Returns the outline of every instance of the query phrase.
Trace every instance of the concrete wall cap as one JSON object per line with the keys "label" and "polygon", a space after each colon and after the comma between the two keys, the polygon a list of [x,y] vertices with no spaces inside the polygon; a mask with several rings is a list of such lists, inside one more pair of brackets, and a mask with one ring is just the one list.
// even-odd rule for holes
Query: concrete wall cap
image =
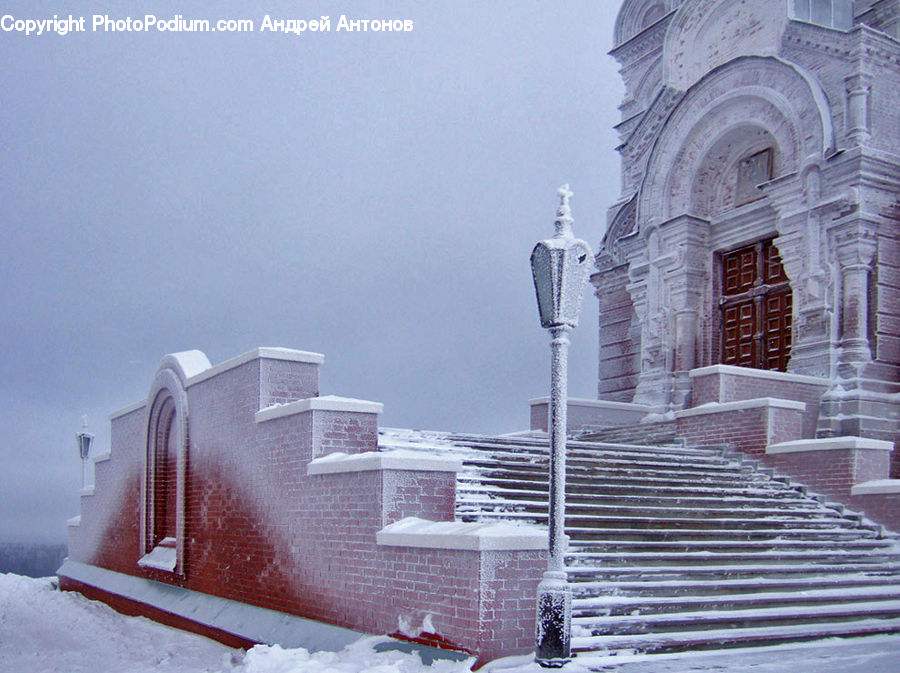
{"label": "concrete wall cap", "polygon": [[754,369],[729,365],[717,364],[692,370],[688,374],[692,378],[716,375],[739,376],[786,383],[800,383],[827,387],[831,384],[828,379],[810,376],[774,371]]}
{"label": "concrete wall cap", "polygon": [[379,414],[383,412],[383,403],[329,395],[299,400],[284,404],[274,405],[260,410],[254,415],[257,423],[283,417],[311,411],[328,411]]}
{"label": "concrete wall cap", "polygon": [[141,400],[111,413],[108,417],[110,421],[114,420],[118,418],[135,412],[144,410],[146,406],[146,400]]}
{"label": "concrete wall cap", "polygon": [[678,419],[710,414],[764,408],[775,408],[802,411],[806,411],[806,404],[802,402],[767,397],[723,403],[711,402],[700,406],[675,412],[674,417]]}
{"label": "concrete wall cap", "polygon": [[[631,403],[601,400],[574,398],[568,398],[568,407],[600,408],[630,410],[649,412],[653,408],[646,405]],[[529,404],[531,407],[550,403],[550,397],[540,397],[529,400]]]}
{"label": "concrete wall cap", "polygon": [[257,359],[272,359],[321,365],[324,361],[324,354],[276,347],[259,347],[214,366],[189,378],[186,383],[187,387],[200,383],[225,372]]}
{"label": "concrete wall cap", "polygon": [[315,459],[308,464],[307,475],[333,474],[380,470],[459,472],[462,468],[462,462],[457,459],[420,452],[400,449],[392,451],[367,452],[356,454],[336,452]]}
{"label": "concrete wall cap", "polygon": [[900,479],[884,479],[882,480],[874,480],[854,485],[851,489],[851,495],[855,496],[859,495],[900,494]]}
{"label": "concrete wall cap", "polygon": [[546,528],[530,525],[504,523],[435,522],[413,517],[408,517],[385,527],[376,534],[377,545],[392,546],[473,551],[524,551],[547,550],[548,534]]}
{"label": "concrete wall cap", "polygon": [[111,451],[106,451],[96,455],[92,459],[95,464],[102,462],[107,461],[111,459]]}
{"label": "concrete wall cap", "polygon": [[892,451],[894,446],[891,442],[867,438],[853,437],[835,437],[827,438],[797,440],[771,445],[766,448],[766,454],[772,455],[803,452],[837,450],[875,450]]}

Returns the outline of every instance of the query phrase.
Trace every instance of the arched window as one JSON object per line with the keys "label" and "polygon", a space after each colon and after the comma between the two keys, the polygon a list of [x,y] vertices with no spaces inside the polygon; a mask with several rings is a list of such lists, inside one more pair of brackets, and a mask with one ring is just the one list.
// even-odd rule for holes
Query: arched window
{"label": "arched window", "polygon": [[143,567],[180,573],[181,565],[179,555],[180,527],[183,515],[179,512],[184,476],[182,458],[184,439],[184,427],[176,399],[177,394],[165,387],[157,388],[148,416],[144,482],[143,487],[142,556],[138,564]]}
{"label": "arched window", "polygon": [[147,528],[150,537],[149,544],[155,548],[167,539],[176,539],[177,485],[177,460],[178,448],[174,433],[176,412],[172,397],[168,396],[162,403],[155,418],[149,458],[152,462],[152,468],[149,475],[149,487],[152,491],[152,506]]}
{"label": "arched window", "polygon": [[841,30],[849,30],[853,25],[853,0],[793,0],[793,10],[792,19]]}
{"label": "arched window", "polygon": [[184,575],[184,508],[188,437],[187,397],[182,376],[171,368],[163,367],[158,373],[148,397],[149,405],[147,414],[146,437],[142,491],[141,548],[140,567]]}

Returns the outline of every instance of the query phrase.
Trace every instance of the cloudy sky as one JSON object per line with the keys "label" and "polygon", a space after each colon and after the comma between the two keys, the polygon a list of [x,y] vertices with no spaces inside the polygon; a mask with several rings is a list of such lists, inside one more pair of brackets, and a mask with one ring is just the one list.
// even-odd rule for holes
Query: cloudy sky
{"label": "cloudy sky", "polygon": [[[527,428],[529,398],[547,394],[549,339],[539,327],[528,260],[533,243],[552,234],[557,186],[571,182],[576,233],[596,248],[605,228],[605,210],[619,195],[615,132],[622,89],[609,50],[618,0],[467,0],[303,2],[125,2],[90,0],[78,3],[5,2],[1,12],[26,20],[72,12],[87,18],[88,33],[59,36],[0,32],[0,347],[0,541],[63,541],[66,518],[77,514],[80,468],[74,439],[84,413],[97,437],[95,453],[109,449],[109,413],[143,398],[165,353],[198,348],[215,364],[263,344],[324,352],[321,392],[384,402],[383,426],[495,433]],[[144,16],[254,20],[255,33],[91,33],[92,13],[118,18]],[[581,325],[574,336],[570,361],[570,395],[595,398],[597,299],[586,293]],[[352,18],[410,18],[415,30],[405,33],[336,33],[340,15]],[[332,32],[295,35],[259,31],[265,15],[275,18],[332,18]]]}

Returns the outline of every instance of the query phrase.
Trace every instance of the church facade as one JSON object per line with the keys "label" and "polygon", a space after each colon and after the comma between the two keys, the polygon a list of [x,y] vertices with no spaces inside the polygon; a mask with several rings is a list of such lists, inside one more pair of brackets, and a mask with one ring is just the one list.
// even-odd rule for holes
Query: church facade
{"label": "church facade", "polygon": [[897,436],[900,348],[900,195],[900,121],[900,57],[897,1],[805,0],[626,1],[618,16],[612,53],[619,62],[626,89],[621,122],[622,197],[610,210],[594,282],[600,302],[599,399],[634,404],[662,416],[698,406],[697,372],[726,366],[764,372],[773,397],[797,398],[789,389],[798,382],[815,388],[818,395],[802,399],[817,408],[804,429],[804,437],[859,436],[894,442]]}

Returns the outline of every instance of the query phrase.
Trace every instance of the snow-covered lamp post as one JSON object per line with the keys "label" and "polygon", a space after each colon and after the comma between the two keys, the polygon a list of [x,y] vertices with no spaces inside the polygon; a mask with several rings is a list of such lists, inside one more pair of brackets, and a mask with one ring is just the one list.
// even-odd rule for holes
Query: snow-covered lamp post
{"label": "snow-covered lamp post", "polygon": [[87,417],[84,415],[83,420],[82,432],[77,433],[77,438],[79,453],[82,463],[82,490],[87,487],[87,466],[94,435],[87,432]]}
{"label": "snow-covered lamp post", "polygon": [[567,360],[570,330],[577,326],[582,292],[591,268],[592,254],[587,242],[574,238],[569,200],[573,195],[566,184],[558,190],[560,202],[555,222],[556,232],[553,237],[539,242],[532,252],[531,263],[541,323],[551,334],[550,457],[549,540],[549,563],[538,589],[536,640],[536,661],[543,667],[559,667],[571,660],[571,590],[568,584],[564,561],[567,544],[565,532],[565,498],[567,403]]}

